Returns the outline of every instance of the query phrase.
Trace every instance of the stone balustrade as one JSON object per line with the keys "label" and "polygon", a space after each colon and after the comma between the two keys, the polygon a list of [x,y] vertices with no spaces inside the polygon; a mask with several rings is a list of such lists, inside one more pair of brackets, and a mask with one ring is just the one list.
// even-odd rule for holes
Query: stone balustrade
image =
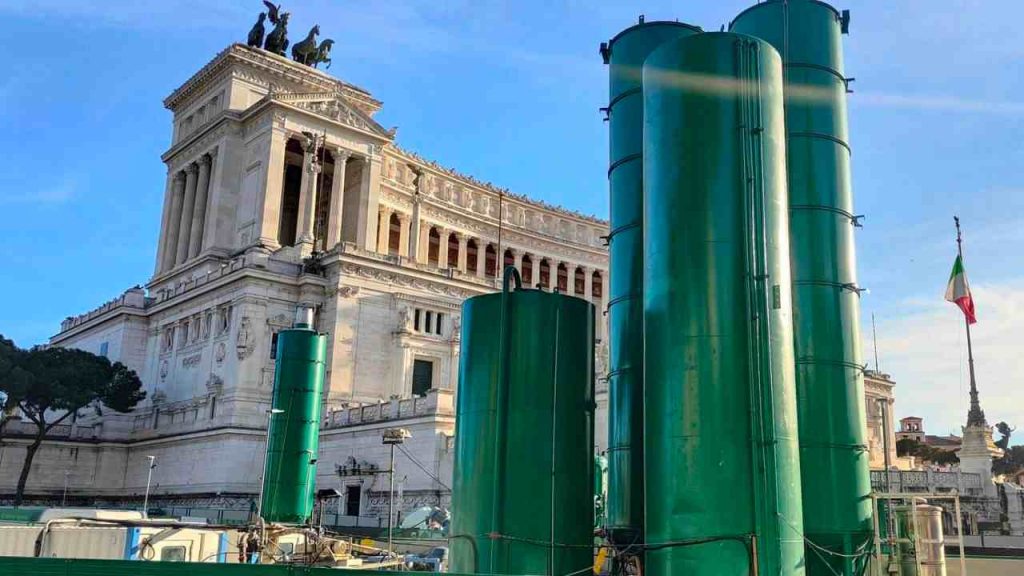
{"label": "stone balustrade", "polygon": [[435,415],[450,416],[455,416],[454,393],[449,389],[431,389],[425,396],[402,399],[393,399],[385,402],[347,407],[331,411],[326,417],[323,425],[323,429],[330,429],[418,417]]}
{"label": "stone balustrade", "polygon": [[149,300],[145,295],[144,289],[139,286],[135,286],[117,297],[86,313],[76,316],[66,318],[61,324],[61,332],[67,331],[95,318],[118,308],[124,307],[142,310],[148,305]]}
{"label": "stone balustrade", "polygon": [[[964,495],[982,495],[981,475],[976,473],[962,472],[958,470],[952,471],[912,470],[910,471],[889,471],[889,480],[892,492],[950,492],[955,490]],[[877,491],[887,491],[885,470],[871,470],[871,478],[872,488]]]}

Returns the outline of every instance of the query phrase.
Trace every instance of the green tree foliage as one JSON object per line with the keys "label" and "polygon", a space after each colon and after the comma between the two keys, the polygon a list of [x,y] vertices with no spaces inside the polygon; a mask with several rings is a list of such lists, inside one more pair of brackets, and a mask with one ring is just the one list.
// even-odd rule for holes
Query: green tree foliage
{"label": "green tree foliage", "polygon": [[88,406],[105,407],[120,412],[127,412],[146,396],[136,373],[119,362],[111,363],[107,358],[81,350],[54,347],[20,350],[8,340],[1,346],[9,344],[9,349],[0,353],[6,359],[0,362],[9,367],[5,370],[0,365],[0,380],[9,398],[5,404],[19,409],[22,415],[36,426],[32,441],[28,446],[18,483],[15,499],[16,505],[21,503],[33,460],[47,434],[56,426],[77,415],[80,410]]}
{"label": "green tree foliage", "polygon": [[897,452],[898,456],[913,456],[925,462],[941,465],[945,465],[958,463],[959,459],[953,451],[944,450],[927,445],[911,438],[905,438],[897,441]]}

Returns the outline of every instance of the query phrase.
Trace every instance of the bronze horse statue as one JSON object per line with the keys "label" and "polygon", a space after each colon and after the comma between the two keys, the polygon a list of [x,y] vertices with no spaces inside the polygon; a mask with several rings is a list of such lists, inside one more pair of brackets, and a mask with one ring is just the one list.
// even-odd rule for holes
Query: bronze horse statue
{"label": "bronze horse statue", "polygon": [[284,56],[288,47],[289,43],[287,36],[287,26],[290,14],[286,12],[282,13],[279,5],[275,5],[265,0],[262,1],[268,7],[268,17],[271,23],[275,25],[274,29],[267,35],[264,45],[265,50]]}
{"label": "bronze horse statue", "polygon": [[266,18],[266,13],[260,12],[257,23],[253,26],[248,35],[247,42],[247,46],[260,48],[263,44],[265,32],[264,22]]}
{"label": "bronze horse statue", "polygon": [[327,63],[325,68],[329,69],[331,64],[330,53],[332,47],[335,42],[331,39],[325,39],[320,44],[317,49],[315,54],[309,64],[316,69],[319,63]]}
{"label": "bronze horse statue", "polygon": [[313,60],[317,54],[318,50],[316,38],[320,32],[319,25],[314,25],[309,32],[305,39],[295,44],[292,49],[292,58],[297,62],[308,65],[313,65]]}

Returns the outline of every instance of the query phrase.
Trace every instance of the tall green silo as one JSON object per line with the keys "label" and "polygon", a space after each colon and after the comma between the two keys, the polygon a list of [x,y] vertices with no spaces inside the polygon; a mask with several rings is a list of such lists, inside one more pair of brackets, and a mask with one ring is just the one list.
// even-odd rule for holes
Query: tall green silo
{"label": "tall green silo", "polygon": [[641,92],[641,70],[643,62],[653,50],[667,41],[699,33],[701,28],[677,22],[663,21],[645,22],[642,17],[639,23],[622,31],[601,48],[602,56],[609,66],[610,90],[608,107],[610,163],[608,171],[610,199],[610,230],[608,236],[610,263],[610,293],[608,297],[609,382],[608,447],[608,497],[606,509],[606,527],[610,540],[622,549],[640,549],[632,545],[642,542],[644,457],[643,452],[643,308],[643,179],[642,170],[643,102]]}
{"label": "tall green silo", "polygon": [[451,528],[451,569],[452,573],[556,575],[570,574],[593,564],[593,414],[595,409],[593,384],[594,306],[583,299],[519,287],[519,275],[511,268],[505,273],[505,289],[500,293],[470,298],[463,303]]}
{"label": "tall green silo", "polygon": [[808,538],[816,545],[832,552],[808,551],[808,573],[813,576],[858,575],[866,569],[872,528],[867,446],[865,436],[865,405],[859,322],[859,292],[856,273],[854,232],[857,222],[853,206],[846,102],[847,80],[844,76],[841,37],[848,23],[848,16],[817,0],[776,0],[758,4],[741,13],[731,24],[731,30],[764,38],[782,52],[786,69],[786,112],[795,344],[805,527]]}
{"label": "tall green silo", "polygon": [[775,576],[804,575],[804,562],[794,374],[781,58],[769,44],[752,37],[728,33],[706,33],[666,43],[650,55],[643,67],[645,224],[644,277],[645,376],[646,544],[645,574],[652,576],[746,576],[757,573]]}
{"label": "tall green silo", "polygon": [[303,524],[308,521],[313,509],[315,490],[316,464],[318,456],[321,403],[326,361],[326,335],[316,332],[312,327],[312,308],[300,309],[294,328],[280,331],[277,336],[276,357],[272,407],[267,416],[269,425],[264,473],[262,500],[260,506],[261,516],[268,522]]}

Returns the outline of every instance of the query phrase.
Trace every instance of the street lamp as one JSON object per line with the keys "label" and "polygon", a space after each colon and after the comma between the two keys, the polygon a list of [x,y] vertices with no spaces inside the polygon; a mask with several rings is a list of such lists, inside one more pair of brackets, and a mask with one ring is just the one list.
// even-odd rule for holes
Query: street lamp
{"label": "street lamp", "polygon": [[389,499],[388,536],[388,552],[390,557],[393,553],[393,529],[394,507],[394,483],[395,461],[395,446],[404,443],[405,439],[411,438],[411,434],[407,429],[399,428],[391,428],[384,431],[382,440],[384,445],[390,445],[390,465],[389,474],[390,478]]}
{"label": "street lamp", "polygon": [[143,512],[144,517],[148,519],[148,502],[153,470],[156,466],[155,462],[157,457],[150,455],[145,457],[148,459],[148,470],[147,481],[144,499]]}
{"label": "street lamp", "polygon": [[257,507],[257,519],[262,518],[262,511],[266,481],[266,468],[269,457],[268,451],[269,447],[269,441],[272,423],[274,415],[284,413],[285,410],[274,408],[266,410],[267,418],[267,429],[264,448],[263,472],[260,476],[260,482],[261,482]]}

